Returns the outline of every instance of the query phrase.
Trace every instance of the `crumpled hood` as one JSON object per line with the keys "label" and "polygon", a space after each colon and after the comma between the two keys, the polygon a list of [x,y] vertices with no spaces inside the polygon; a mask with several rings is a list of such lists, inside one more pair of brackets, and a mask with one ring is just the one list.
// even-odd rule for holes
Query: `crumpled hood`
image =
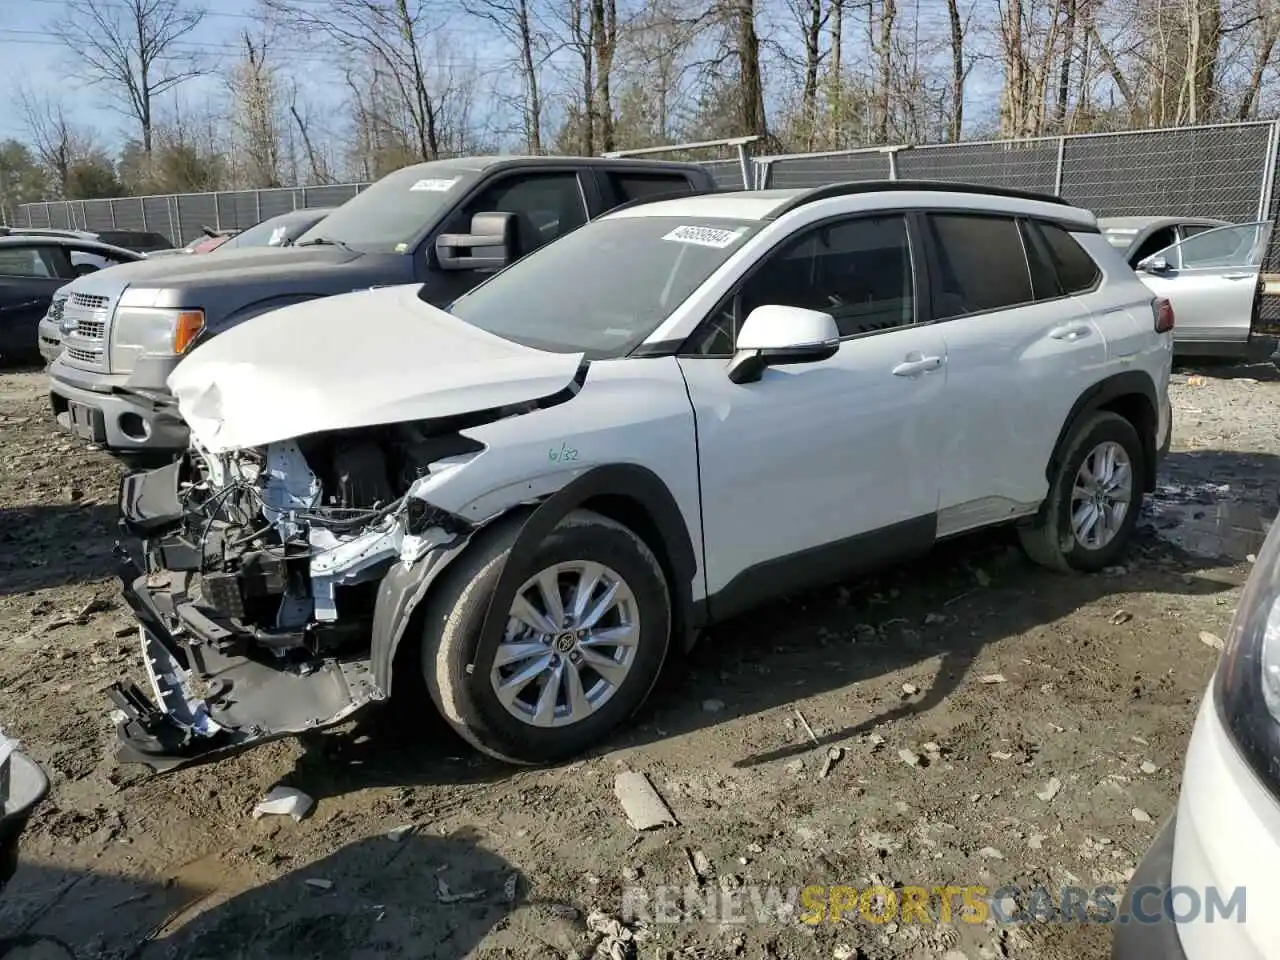
{"label": "crumpled hood", "polygon": [[167,382],[194,437],[210,452],[257,446],[323,431],[459,415],[549,397],[571,385],[584,356],[541,351],[489,334],[419,300],[419,285],[411,284],[319,299],[270,312],[239,325],[199,346],[170,375]]}

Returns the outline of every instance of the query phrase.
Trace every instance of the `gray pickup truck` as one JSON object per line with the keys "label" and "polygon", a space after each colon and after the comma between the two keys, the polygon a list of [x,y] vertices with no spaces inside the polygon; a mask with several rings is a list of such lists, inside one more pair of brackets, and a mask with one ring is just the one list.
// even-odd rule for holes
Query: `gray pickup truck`
{"label": "gray pickup truck", "polygon": [[[184,355],[206,338],[269,311],[306,300],[380,286],[421,283],[428,303],[446,305],[510,262],[620,204],[651,196],[715,189],[708,171],[699,165],[657,161],[590,158],[486,157],[423,163],[388,174],[336,210],[286,248],[229,251],[218,256],[170,258],[124,265],[75,279],[62,306],[63,351],[49,366],[51,407],[63,430],[120,452],[175,451],[187,446],[187,431],[166,388],[167,377]],[[351,317],[351,337],[360,337],[360,316]]]}

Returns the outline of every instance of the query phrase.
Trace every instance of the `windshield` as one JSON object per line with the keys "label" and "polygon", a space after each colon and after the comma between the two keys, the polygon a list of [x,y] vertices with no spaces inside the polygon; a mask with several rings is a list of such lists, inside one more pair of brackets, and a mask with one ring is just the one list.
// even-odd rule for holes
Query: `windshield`
{"label": "windshield", "polygon": [[384,177],[359,193],[296,239],[299,245],[318,240],[331,240],[367,253],[402,253],[447,206],[451,207],[455,201],[477,178],[477,172],[448,161],[439,161],[405,168]]}
{"label": "windshield", "polygon": [[534,252],[459,299],[448,309],[452,314],[480,328],[517,343],[551,352],[584,353],[591,359],[621,357],[631,352],[758,229],[758,222],[692,217],[618,217],[591,222]]}
{"label": "windshield", "polygon": [[263,221],[245,230],[226,243],[222,249],[262,246],[279,246],[301,233],[303,228],[309,228],[315,225],[312,221],[323,220],[323,214],[317,213],[309,217],[305,213],[283,215]]}

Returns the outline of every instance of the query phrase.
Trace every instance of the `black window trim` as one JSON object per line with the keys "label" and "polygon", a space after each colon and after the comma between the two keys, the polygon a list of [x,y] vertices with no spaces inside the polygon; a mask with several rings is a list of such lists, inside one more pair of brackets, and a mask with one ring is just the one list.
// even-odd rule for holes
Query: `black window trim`
{"label": "black window trim", "polygon": [[[1104,273],[1094,258],[1072,236],[1072,232],[1059,222],[1030,217],[1021,218],[1021,223],[1034,230],[1040,243],[1048,249],[1049,245],[1047,239],[1041,231],[1042,226],[1049,226],[1061,229],[1077,244],[1093,266],[1094,278],[1089,286],[1073,292],[1065,292],[1056,297],[1033,300],[1034,303],[1048,303],[1098,292],[1104,279]],[[1057,273],[1055,265],[1050,260],[1050,267]],[[1058,275],[1059,286],[1061,286],[1061,276]],[[1045,252],[1052,252],[1051,248]]]}
{"label": "black window trim", "polygon": [[[690,333],[682,341],[674,341],[674,355],[686,359],[732,359],[733,353],[704,353],[693,347],[692,342],[729,300],[733,303],[735,329],[745,319],[737,316],[739,308],[738,300],[742,289],[783,246],[802,236],[835,223],[880,217],[897,216],[904,220],[912,272],[914,319],[912,323],[858,333],[840,337],[840,343],[921,326],[932,322],[931,315],[932,298],[922,299],[922,290],[928,291],[928,284],[921,284],[921,239],[914,209],[884,208],[885,209],[836,214],[811,222],[781,238],[760,255],[744,274],[738,277],[734,284],[698,322]],[[659,354],[646,349],[642,354],[647,357]],[[664,345],[651,345],[656,348]]]}

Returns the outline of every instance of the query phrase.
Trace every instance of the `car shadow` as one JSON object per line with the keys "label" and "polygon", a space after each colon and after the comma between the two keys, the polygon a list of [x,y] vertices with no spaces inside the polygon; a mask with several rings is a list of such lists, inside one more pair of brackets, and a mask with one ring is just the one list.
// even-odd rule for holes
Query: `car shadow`
{"label": "car shadow", "polygon": [[115,503],[88,503],[72,501],[65,504],[26,506],[0,509],[0,597],[103,578],[114,574],[113,547],[118,535],[116,524],[118,512]]}
{"label": "car shadow", "polygon": [[[785,707],[799,699],[868,682],[893,671],[938,660],[932,681],[919,683],[921,694],[906,701],[893,695],[893,703],[853,725],[819,733],[818,744],[835,743],[893,721],[930,712],[966,682],[970,665],[983,648],[1068,616],[1117,594],[1142,592],[1204,596],[1232,590],[1243,576],[1233,571],[1260,544],[1276,511],[1276,477],[1280,477],[1280,458],[1270,455],[1196,451],[1167,455],[1156,494],[1149,497],[1125,566],[1095,575],[1058,574],[1031,564],[1017,548],[1015,532],[1007,527],[948,541],[922,559],[846,585],[820,589],[779,602],[714,627],[687,657],[673,659],[643,710],[592,755],[653,744],[742,716]],[[429,703],[418,701],[367,712],[350,729],[311,734],[288,782],[318,797],[339,795],[372,786],[482,783],[510,777],[515,769],[478,754],[453,734]],[[810,751],[816,744],[808,738],[796,745],[733,759],[737,766],[751,766]]]}
{"label": "car shadow", "polygon": [[412,833],[395,841],[383,835],[357,840],[301,868],[244,890],[236,867],[215,857],[176,869],[176,875],[161,882],[138,881],[113,875],[24,865],[0,898],[0,954],[8,960],[69,960],[74,957],[109,956],[136,958],[302,958],[322,960],[368,955],[456,958],[468,955],[526,899],[527,883],[503,858],[483,848],[474,832],[461,831],[445,836]]}

